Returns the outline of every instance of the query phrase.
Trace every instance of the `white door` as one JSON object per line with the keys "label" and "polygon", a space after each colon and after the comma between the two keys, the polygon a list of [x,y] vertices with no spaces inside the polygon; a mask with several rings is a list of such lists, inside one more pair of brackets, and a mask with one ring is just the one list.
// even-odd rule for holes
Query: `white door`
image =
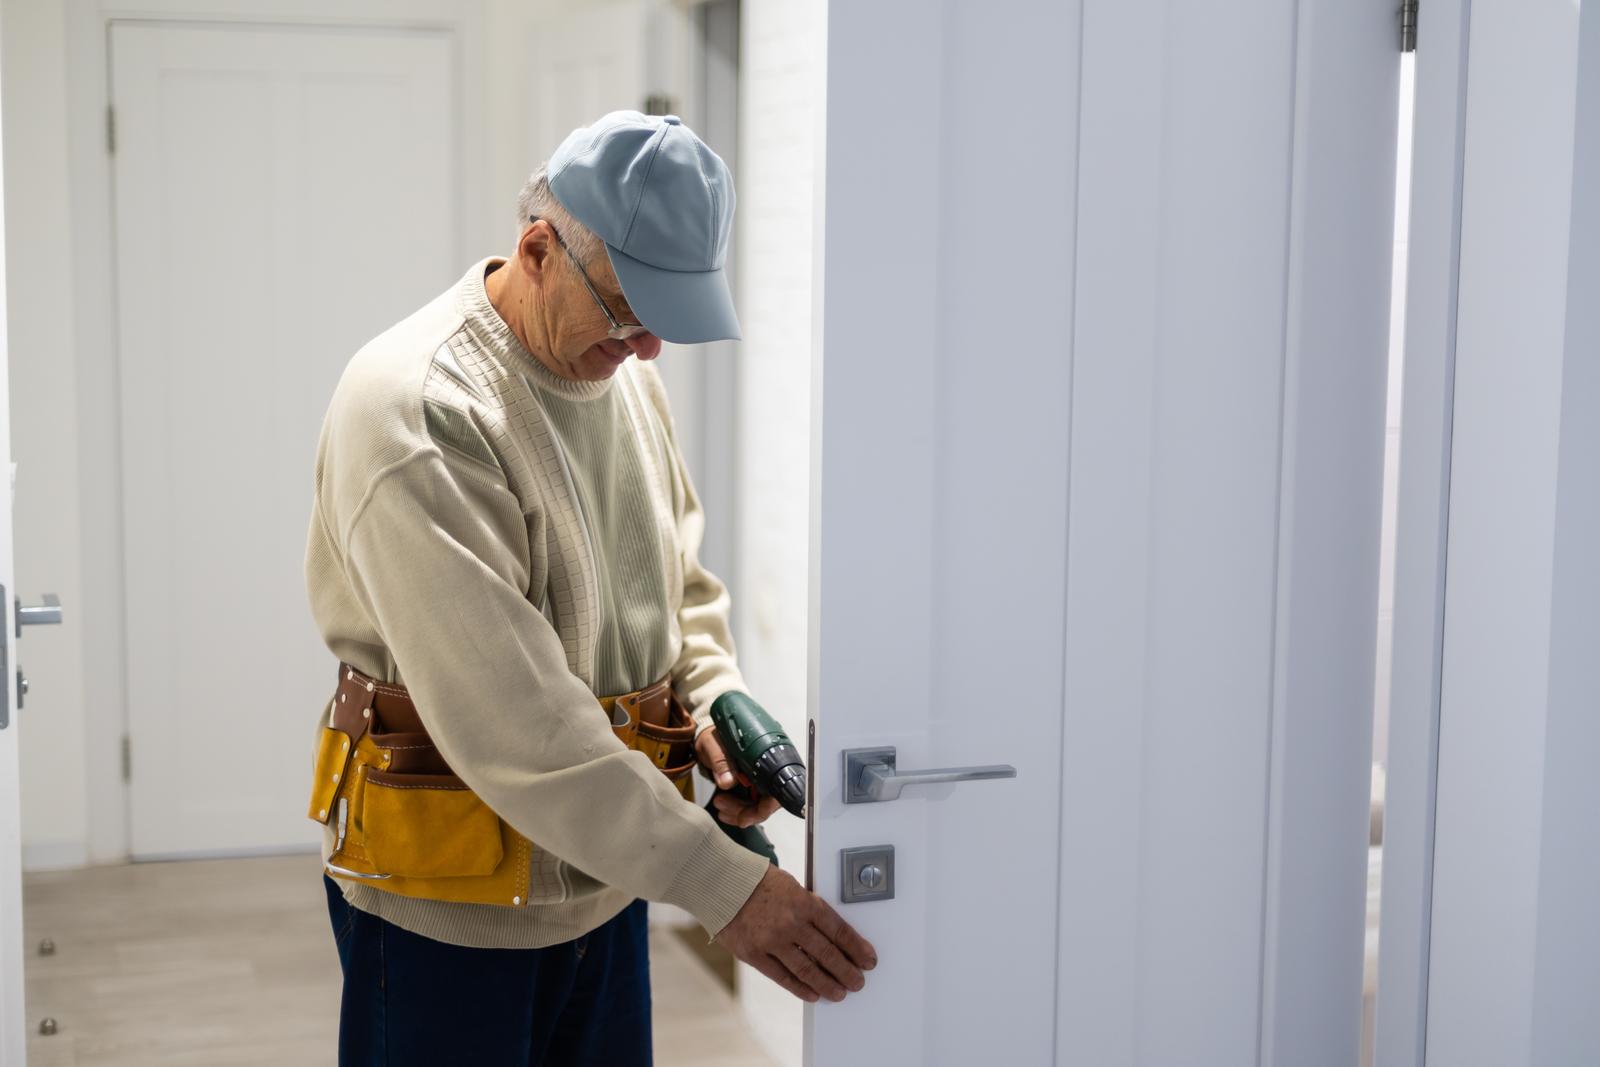
{"label": "white door", "polygon": [[325,699],[337,669],[309,616],[302,568],[318,427],[339,373],[359,345],[448,286],[466,266],[457,253],[453,44],[444,32],[299,26],[114,23],[111,34],[119,356],[121,372],[132,854],[139,858],[311,847],[316,839],[302,811],[309,778],[308,719]]}
{"label": "white door", "polygon": [[0,477],[6,481],[0,488],[0,648],[5,652],[0,671],[0,806],[0,1066],[19,1067],[25,1062],[27,1025],[24,996],[19,759],[16,698],[16,646],[12,607],[15,585],[12,523],[15,479],[10,450],[9,361],[5,311],[4,206],[0,204]]}
{"label": "white door", "polygon": [[[1390,0],[1242,0],[1219,6],[1168,0],[1077,0],[1060,4],[897,1],[829,6],[813,573],[814,887],[879,948],[864,993],[807,1008],[808,1063],[1348,1066],[1357,1063],[1399,48]],[[844,751],[893,746],[899,771],[1010,764],[1017,777],[906,787],[898,800],[844,804]],[[893,846],[893,899],[844,904],[850,849]]]}
{"label": "white door", "polygon": [[605,3],[567,3],[549,8],[530,24],[526,48],[538,60],[527,64],[529,82],[525,85],[532,112],[531,143],[538,159],[546,158],[573,129],[588,124],[607,112],[622,109],[644,110],[647,91],[644,59],[647,33],[646,16],[641,0],[617,0]]}

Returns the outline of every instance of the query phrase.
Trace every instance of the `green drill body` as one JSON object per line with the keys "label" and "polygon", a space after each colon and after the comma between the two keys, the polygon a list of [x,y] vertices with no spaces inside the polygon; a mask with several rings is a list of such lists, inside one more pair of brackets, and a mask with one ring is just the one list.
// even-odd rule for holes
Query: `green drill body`
{"label": "green drill body", "polygon": [[[712,704],[710,715],[738,784],[731,790],[724,790],[752,802],[763,795],[775,797],[785,809],[798,817],[804,818],[806,795],[806,769],[798,751],[779,725],[756,701],[743,692],[731,691],[717,698]],[[730,838],[777,864],[776,851],[760,826],[738,828],[722,822],[712,801],[706,809]]]}

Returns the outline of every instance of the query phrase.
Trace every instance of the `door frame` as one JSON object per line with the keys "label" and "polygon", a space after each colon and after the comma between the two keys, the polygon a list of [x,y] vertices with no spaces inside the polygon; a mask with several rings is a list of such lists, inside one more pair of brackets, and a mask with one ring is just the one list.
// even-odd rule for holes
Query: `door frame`
{"label": "door frame", "polygon": [[[1589,906],[1598,866],[1585,846],[1597,790],[1587,766],[1599,743],[1578,661],[1596,638],[1595,565],[1573,547],[1593,539],[1593,428],[1570,414],[1594,402],[1596,376],[1574,353],[1590,350],[1599,320],[1575,295],[1593,282],[1595,99],[1600,22],[1570,5],[1515,6],[1482,0],[1439,0],[1422,20],[1417,56],[1417,113],[1396,569],[1395,667],[1379,960],[1376,1061],[1386,1067],[1419,1067],[1428,1061],[1430,1028],[1435,1061],[1494,1063],[1592,1056],[1600,1036],[1587,1000],[1600,933]],[[1450,728],[1442,730],[1442,696],[1449,693]],[[1496,960],[1492,969],[1461,965],[1480,956]],[[1524,704],[1508,715],[1510,686]]]}
{"label": "door frame", "polygon": [[434,0],[67,0],[65,13],[67,136],[73,284],[77,292],[104,296],[76,302],[74,349],[78,381],[79,484],[82,531],[82,588],[100,590],[103,609],[78,615],[85,669],[83,682],[88,793],[88,861],[113,862],[127,858],[130,842],[129,788],[123,777],[123,739],[127,732],[125,558],[119,443],[121,438],[114,236],[112,155],[108,150],[110,23],[119,20],[333,26],[442,31],[451,39],[455,71],[457,261],[465,263],[479,254],[483,241],[496,232],[485,113],[487,78],[467,76],[485,52],[487,36],[481,5]]}

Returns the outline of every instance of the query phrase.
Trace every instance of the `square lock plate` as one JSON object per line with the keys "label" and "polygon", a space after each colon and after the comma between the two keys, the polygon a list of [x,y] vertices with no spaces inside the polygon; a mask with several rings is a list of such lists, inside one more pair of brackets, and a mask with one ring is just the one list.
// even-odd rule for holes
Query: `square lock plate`
{"label": "square lock plate", "polygon": [[894,899],[894,848],[891,844],[840,849],[840,902],[849,903]]}

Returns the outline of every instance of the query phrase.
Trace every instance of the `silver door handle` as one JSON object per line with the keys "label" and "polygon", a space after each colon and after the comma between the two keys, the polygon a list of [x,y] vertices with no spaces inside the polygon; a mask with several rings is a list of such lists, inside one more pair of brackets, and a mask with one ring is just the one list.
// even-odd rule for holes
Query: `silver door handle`
{"label": "silver door handle", "polygon": [[15,608],[15,635],[21,638],[23,625],[60,624],[63,620],[61,603],[58,595],[46,592],[43,596],[43,605],[22,606],[20,597],[14,598]]}
{"label": "silver door handle", "polygon": [[911,785],[1007,778],[1016,778],[1016,767],[1009,765],[992,765],[899,772],[897,768],[897,750],[893,747],[844,750],[844,780],[843,799],[845,803],[870,803],[897,800],[904,786]]}

